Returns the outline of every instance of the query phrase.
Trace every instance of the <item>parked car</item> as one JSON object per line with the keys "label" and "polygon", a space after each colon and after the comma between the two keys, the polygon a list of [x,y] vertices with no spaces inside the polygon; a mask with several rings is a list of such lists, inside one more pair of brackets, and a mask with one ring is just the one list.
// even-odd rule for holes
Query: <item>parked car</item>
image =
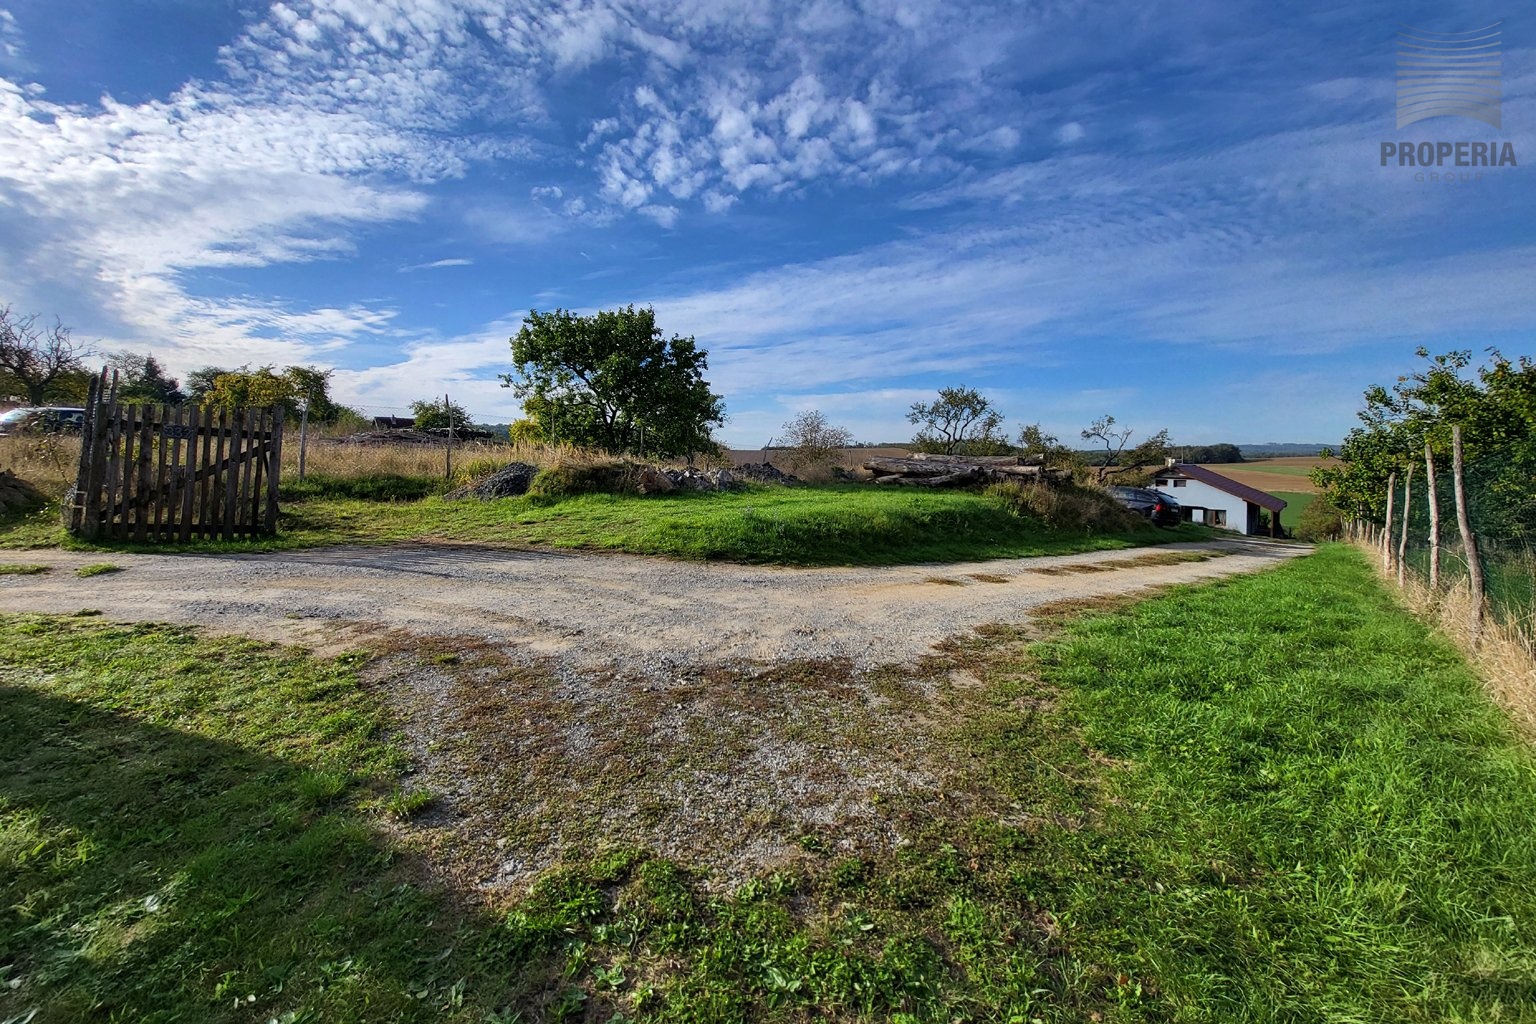
{"label": "parked car", "polygon": [[1158,526],[1171,527],[1182,522],[1182,513],[1178,502],[1163,493],[1147,488],[1124,486],[1113,486],[1108,488],[1109,493],[1118,500],[1127,508],[1145,517]]}
{"label": "parked car", "polygon": [[83,425],[85,409],[76,407],[22,407],[0,414],[0,436],[27,433],[54,433],[79,431]]}

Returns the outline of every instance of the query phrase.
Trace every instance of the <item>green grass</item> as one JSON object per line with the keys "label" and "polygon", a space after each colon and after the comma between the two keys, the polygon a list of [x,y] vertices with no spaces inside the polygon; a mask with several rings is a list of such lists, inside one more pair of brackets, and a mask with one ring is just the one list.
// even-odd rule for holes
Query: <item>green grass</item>
{"label": "green grass", "polygon": [[[278,537],[257,541],[179,545],[95,545],[91,550],[266,550],[348,543],[379,543],[424,540],[611,550],[689,558],[800,565],[894,564],[1060,554],[1209,538],[1209,531],[1191,525],[1173,530],[1139,529],[1123,533],[1087,535],[1079,531],[1055,530],[1010,512],[1000,499],[986,494],[843,486],[791,488],[763,487],[734,492],[651,496],[586,495],[563,499],[528,497],[487,502],[429,497],[417,500],[384,501],[332,496],[285,503]],[[58,526],[56,510],[0,524],[0,546],[21,548],[54,545],[85,549]]]}
{"label": "green grass", "polygon": [[0,567],[0,575],[35,575],[49,572],[51,567],[45,565],[17,563],[2,563]]}
{"label": "green grass", "polygon": [[1287,502],[1286,508],[1282,510],[1282,526],[1293,531],[1299,523],[1302,512],[1318,495],[1308,492],[1272,491],[1271,493]]}
{"label": "green grass", "polygon": [[76,575],[82,578],[87,578],[102,575],[111,574],[123,571],[123,567],[112,563],[97,563],[79,567],[76,571]]}
{"label": "green grass", "polygon": [[499,914],[422,887],[431,867],[388,838],[389,802],[416,814],[403,760],[347,659],[330,663],[173,629],[25,616],[0,618],[0,728],[30,742],[0,746],[0,1020],[41,1005],[38,1023],[57,1020],[492,1020],[1317,1021],[1523,1021],[1536,1016],[1536,764],[1453,649],[1404,613],[1353,550],[1335,546],[1277,569],[1072,619],[1042,643],[999,629],[954,651],[985,685],[941,694],[933,711],[956,769],[940,800],[924,789],[879,806],[906,841],[894,854],[840,849],[836,832],[798,837],[805,863],[711,895],[685,867],[635,851],[609,851],[552,871]]}

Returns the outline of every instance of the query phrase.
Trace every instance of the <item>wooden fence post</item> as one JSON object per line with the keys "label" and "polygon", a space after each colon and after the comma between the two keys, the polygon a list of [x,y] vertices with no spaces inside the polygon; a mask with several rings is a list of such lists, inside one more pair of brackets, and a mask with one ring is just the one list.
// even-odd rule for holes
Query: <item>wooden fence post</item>
{"label": "wooden fence post", "polygon": [[1414,463],[1410,461],[1407,467],[1405,482],[1405,490],[1402,509],[1402,524],[1397,557],[1397,584],[1401,588],[1405,585],[1406,563],[1406,554],[1409,528],[1411,501],[1411,485],[1414,472]]}
{"label": "wooden fence post", "polygon": [[1458,423],[1452,427],[1453,449],[1453,490],[1457,512],[1458,526],[1468,567],[1468,575],[1473,607],[1470,626],[1474,642],[1480,638],[1483,620],[1484,580],[1481,566],[1477,551],[1476,538],[1471,526],[1465,493],[1462,434],[1461,427]]}
{"label": "wooden fence post", "polygon": [[1429,522],[1429,586],[1432,592],[1437,592],[1439,584],[1440,534],[1438,498],[1436,491],[1436,481],[1431,443],[1427,437],[1424,446],[1426,473],[1426,482]]}
{"label": "wooden fence post", "polygon": [[1381,548],[1382,565],[1383,571],[1390,571],[1392,567],[1391,536],[1394,519],[1394,508],[1397,474],[1395,470],[1389,474],[1386,514],[1386,521],[1379,541]]}

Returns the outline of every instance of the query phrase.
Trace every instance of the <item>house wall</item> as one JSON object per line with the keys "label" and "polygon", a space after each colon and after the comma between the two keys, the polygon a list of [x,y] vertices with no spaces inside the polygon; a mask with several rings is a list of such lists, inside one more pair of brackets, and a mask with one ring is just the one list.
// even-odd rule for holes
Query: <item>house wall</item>
{"label": "house wall", "polygon": [[[1210,509],[1220,509],[1226,512],[1226,523],[1225,528],[1245,535],[1249,533],[1252,521],[1257,519],[1256,515],[1250,515],[1249,503],[1201,481],[1185,478],[1159,478],[1154,481],[1155,488],[1168,494],[1183,506],[1200,506]],[[1183,479],[1183,486],[1173,486],[1174,479]]]}

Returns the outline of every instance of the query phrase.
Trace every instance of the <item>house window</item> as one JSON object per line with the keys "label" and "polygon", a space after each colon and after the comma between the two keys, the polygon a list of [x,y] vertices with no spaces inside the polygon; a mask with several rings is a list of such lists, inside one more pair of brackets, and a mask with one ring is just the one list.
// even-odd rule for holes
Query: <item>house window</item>
{"label": "house window", "polygon": [[1225,510],[1209,510],[1207,514],[1207,521],[1210,525],[1218,527],[1227,527],[1227,515]]}
{"label": "house window", "polygon": [[1169,481],[1165,479],[1159,479],[1155,481],[1155,486],[1160,487],[1165,487],[1169,485]]}
{"label": "house window", "polygon": [[1174,479],[1172,483],[1174,487],[1183,487],[1187,484],[1187,480],[1183,479]]}

